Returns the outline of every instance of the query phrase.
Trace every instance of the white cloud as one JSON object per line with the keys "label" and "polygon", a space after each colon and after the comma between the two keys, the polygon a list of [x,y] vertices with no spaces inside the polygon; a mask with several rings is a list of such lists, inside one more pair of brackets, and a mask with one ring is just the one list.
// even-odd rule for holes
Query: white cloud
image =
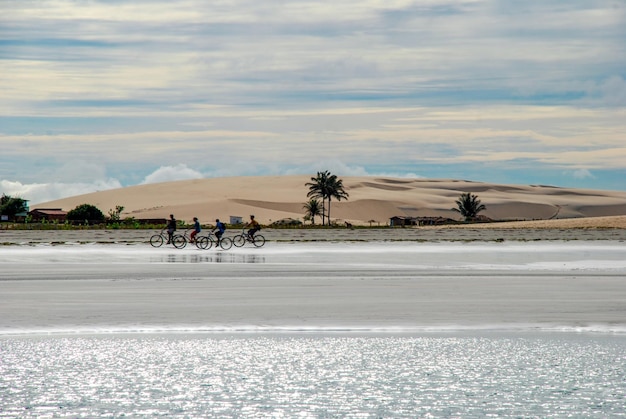
{"label": "white cloud", "polygon": [[593,179],[596,177],[587,169],[580,169],[573,172],[572,175],[574,179]]}
{"label": "white cloud", "polygon": [[[623,171],[626,90],[623,49],[623,19],[626,8],[614,2],[501,2],[473,0],[413,0],[322,2],[249,1],[207,2],[188,0],[181,2],[148,1],[135,4],[65,0],[38,2],[6,0],[6,29],[17,41],[5,44],[0,89],[0,113],[4,118],[1,135],[0,176],[50,188],[51,195],[77,190],[98,188],[98,180],[112,176],[105,168],[118,168],[113,177],[134,182],[161,165],[141,182],[150,183],[203,177],[303,173],[330,170],[338,175],[391,174],[405,176],[401,168],[420,168],[420,163],[455,165],[465,171],[483,170],[484,161],[527,161],[530,167],[559,165],[558,171],[600,167]],[[494,177],[510,169],[506,165]]]}
{"label": "white cloud", "polygon": [[146,177],[141,184],[146,184],[182,180],[195,179],[204,178],[203,174],[191,168],[184,164],[179,164],[175,166],[162,166]]}
{"label": "white cloud", "polygon": [[4,180],[0,181],[0,188],[3,194],[18,197],[28,200],[30,205],[42,203],[67,197],[79,195],[105,190],[120,188],[123,187],[117,179],[107,179],[105,180],[96,180],[90,183],[40,183],[24,184],[20,182]]}

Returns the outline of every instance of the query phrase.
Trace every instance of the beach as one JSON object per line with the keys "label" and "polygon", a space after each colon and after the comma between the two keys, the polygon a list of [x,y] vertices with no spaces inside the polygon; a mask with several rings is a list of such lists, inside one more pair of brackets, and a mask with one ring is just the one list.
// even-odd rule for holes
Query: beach
{"label": "beach", "polygon": [[0,418],[85,417],[338,417],[560,417],[564,416],[611,417],[622,415],[626,379],[626,249],[621,228],[568,229],[388,228],[374,229],[263,229],[266,246],[202,250],[190,245],[180,250],[169,246],[154,248],[147,242],[151,230],[0,231],[0,358]]}
{"label": "beach", "polygon": [[[152,247],[148,239],[160,229],[0,230],[0,389],[0,418],[83,417],[385,417],[623,417],[626,376],[626,232],[624,216],[434,226],[351,228],[262,228],[267,243],[260,249],[248,244],[241,248],[200,250],[191,244],[180,250],[170,246]],[[225,234],[228,238],[242,231],[232,225]]]}
{"label": "beach", "polygon": [[[514,222],[458,224],[454,225],[407,227],[387,227],[357,228],[351,229],[343,227],[328,228],[263,228],[262,233],[267,240],[280,242],[291,241],[296,242],[319,241],[505,241],[570,240],[626,240],[626,216],[612,216],[610,217],[592,217],[569,219]],[[36,229],[28,230],[0,229],[0,244],[8,245],[50,243],[147,243],[152,235],[161,232],[156,229],[65,229],[60,225],[59,228],[47,230]],[[236,226],[229,226],[226,235],[230,237],[240,233],[241,229]],[[182,228],[177,233],[184,233],[186,229]]]}
{"label": "beach", "polygon": [[620,241],[576,241],[435,242],[406,241],[328,242],[268,242],[262,249],[250,246],[228,250],[202,250],[190,245],[181,250],[168,246],[155,248],[145,243],[100,244],[44,244],[3,247],[0,277],[0,329],[3,333],[64,330],[188,330],[311,328],[315,330],[338,329],[417,329],[433,327],[452,328],[469,326],[473,328],[564,327],[571,330],[592,327],[623,330],[626,317],[626,246]]}

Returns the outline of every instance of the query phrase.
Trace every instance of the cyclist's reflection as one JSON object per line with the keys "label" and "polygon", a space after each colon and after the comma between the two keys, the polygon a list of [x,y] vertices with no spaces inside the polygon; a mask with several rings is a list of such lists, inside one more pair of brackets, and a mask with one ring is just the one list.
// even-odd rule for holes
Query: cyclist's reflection
{"label": "cyclist's reflection", "polygon": [[160,262],[175,263],[226,263],[230,264],[243,263],[249,264],[260,263],[265,263],[265,257],[263,256],[247,254],[245,255],[219,252],[218,253],[207,255],[182,255],[173,253],[159,257],[153,257],[149,260],[156,263]]}

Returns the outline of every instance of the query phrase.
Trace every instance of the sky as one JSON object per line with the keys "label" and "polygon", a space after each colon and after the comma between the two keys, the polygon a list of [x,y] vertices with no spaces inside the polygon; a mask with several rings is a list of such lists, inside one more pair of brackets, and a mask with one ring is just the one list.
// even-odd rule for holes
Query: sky
{"label": "sky", "polygon": [[0,0],[0,193],[28,199],[31,205],[89,192],[155,182],[211,177],[310,174],[327,169],[339,176],[363,175],[466,180],[509,184],[546,185],[607,190],[626,190],[626,0],[346,0],[342,1],[212,0],[153,1],[93,0]]}

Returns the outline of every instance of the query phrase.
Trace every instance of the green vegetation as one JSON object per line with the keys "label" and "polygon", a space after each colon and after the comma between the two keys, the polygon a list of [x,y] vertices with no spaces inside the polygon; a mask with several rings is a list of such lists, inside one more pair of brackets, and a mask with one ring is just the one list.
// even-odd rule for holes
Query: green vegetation
{"label": "green vegetation", "polygon": [[67,214],[66,219],[70,222],[77,223],[83,223],[87,225],[103,223],[105,219],[103,212],[93,205],[89,204],[82,204],[71,210]]}
{"label": "green vegetation", "polygon": [[305,210],[305,219],[310,219],[312,224],[315,225],[315,216],[322,216],[323,212],[322,204],[320,202],[317,198],[311,198],[303,207]]}
{"label": "green vegetation", "polygon": [[[334,197],[338,202],[342,199],[348,199],[348,193],[344,191],[343,181],[328,171],[324,171],[322,172],[317,172],[317,176],[311,178],[311,181],[304,184],[309,187],[309,192],[307,193],[307,197],[312,198],[322,198],[322,204],[321,215],[322,217],[322,225],[325,225],[327,219],[330,226],[330,217],[331,201]],[[326,201],[328,201],[328,208],[326,211]]]}
{"label": "green vegetation", "polygon": [[8,216],[9,219],[14,219],[17,214],[24,213],[27,211],[27,201],[21,198],[13,197],[3,194],[0,198],[0,215]]}
{"label": "green vegetation", "polygon": [[120,221],[121,214],[124,210],[124,206],[117,205],[115,209],[116,210],[110,209],[108,212],[109,217],[107,218],[111,221]]}
{"label": "green vegetation", "polygon": [[458,207],[450,209],[460,213],[465,219],[465,221],[470,221],[476,219],[476,218],[480,212],[486,209],[486,206],[481,203],[477,196],[469,193],[464,193],[455,201]]}

